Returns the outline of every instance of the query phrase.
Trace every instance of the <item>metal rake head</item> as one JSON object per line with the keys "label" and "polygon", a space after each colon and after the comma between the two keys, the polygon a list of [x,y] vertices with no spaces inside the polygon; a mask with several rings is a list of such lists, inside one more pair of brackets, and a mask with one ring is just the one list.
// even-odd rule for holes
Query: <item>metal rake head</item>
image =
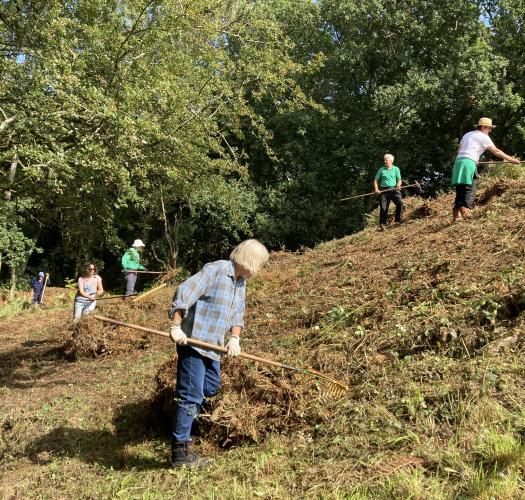
{"label": "metal rake head", "polygon": [[166,283],[175,280],[180,270],[179,268],[176,268],[172,269],[168,269],[165,273],[160,276],[159,281],[162,283]]}
{"label": "metal rake head", "polygon": [[308,373],[316,377],[321,379],[325,382],[322,387],[322,392],[324,396],[331,396],[337,399],[339,399],[345,396],[349,390],[349,386],[326,375],[315,370],[308,369],[303,372]]}

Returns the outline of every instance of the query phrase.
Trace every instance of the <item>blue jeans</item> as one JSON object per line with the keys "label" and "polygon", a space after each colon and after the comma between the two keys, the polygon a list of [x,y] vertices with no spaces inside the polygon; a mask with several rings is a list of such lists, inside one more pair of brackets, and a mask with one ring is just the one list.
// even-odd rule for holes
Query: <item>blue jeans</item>
{"label": "blue jeans", "polygon": [[205,357],[190,347],[177,344],[178,361],[177,366],[176,405],[171,434],[174,441],[183,442],[190,442],[190,434],[193,421],[198,414],[205,397],[210,397],[216,394],[220,386],[220,361],[215,360]]}
{"label": "blue jeans", "polygon": [[94,310],[96,306],[96,301],[81,301],[75,300],[74,305],[74,322],[79,321],[82,315],[88,314]]}

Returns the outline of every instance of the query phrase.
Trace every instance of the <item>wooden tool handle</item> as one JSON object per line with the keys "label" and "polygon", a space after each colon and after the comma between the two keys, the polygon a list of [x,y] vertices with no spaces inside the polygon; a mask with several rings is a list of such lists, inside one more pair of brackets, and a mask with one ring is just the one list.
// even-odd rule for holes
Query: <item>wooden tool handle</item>
{"label": "wooden tool handle", "polygon": [[[400,187],[401,188],[395,188],[385,189],[381,190],[381,193],[391,191],[403,189],[411,187],[416,187],[420,188],[421,187],[419,183],[415,182],[414,184],[405,185]],[[376,194],[375,190],[374,192],[367,193],[353,196],[347,198],[339,199],[340,202],[370,196]]]}
{"label": "wooden tool handle", "polygon": [[126,270],[123,270],[122,273],[132,273],[151,274],[165,274],[165,272],[161,272],[142,270],[137,270],[130,269]]}
{"label": "wooden tool handle", "polygon": [[[170,336],[168,332],[158,330],[138,325],[126,323],[119,320],[114,319],[98,315],[93,315],[92,317],[98,320],[111,323],[117,325],[126,327],[166,337]],[[270,360],[246,353],[241,352],[240,356],[244,358],[282,368],[299,371],[298,369],[285,364]],[[229,351],[224,347],[211,344],[196,339],[188,338],[187,340],[188,344],[213,350],[225,354]]]}

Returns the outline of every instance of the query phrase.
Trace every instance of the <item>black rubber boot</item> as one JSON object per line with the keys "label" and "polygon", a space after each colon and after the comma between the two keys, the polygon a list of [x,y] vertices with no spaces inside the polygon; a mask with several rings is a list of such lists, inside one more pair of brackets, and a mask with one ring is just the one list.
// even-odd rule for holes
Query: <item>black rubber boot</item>
{"label": "black rubber boot", "polygon": [[206,465],[209,461],[209,459],[201,457],[190,451],[188,442],[172,442],[172,454],[171,461],[173,467],[189,466],[189,467]]}

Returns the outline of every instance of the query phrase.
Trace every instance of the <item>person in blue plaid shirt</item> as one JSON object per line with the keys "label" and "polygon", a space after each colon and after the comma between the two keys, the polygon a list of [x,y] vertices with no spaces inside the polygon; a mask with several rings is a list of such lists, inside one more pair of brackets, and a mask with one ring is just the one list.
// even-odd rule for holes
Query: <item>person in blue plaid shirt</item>
{"label": "person in blue plaid shirt", "polygon": [[207,264],[197,273],[178,286],[169,314],[171,320],[170,337],[177,345],[178,359],[177,363],[176,404],[172,427],[172,464],[175,466],[204,464],[208,461],[189,451],[190,433],[193,421],[198,414],[204,399],[216,394],[220,386],[220,355],[217,351],[187,345],[188,337],[223,347],[225,336],[229,331],[230,337],[226,345],[228,356],[238,356],[241,351],[239,340],[241,330],[244,326],[244,317],[246,289],[246,280],[256,275],[268,260],[269,255],[265,246],[257,240],[249,239],[239,244],[232,252],[229,260],[220,260]]}

